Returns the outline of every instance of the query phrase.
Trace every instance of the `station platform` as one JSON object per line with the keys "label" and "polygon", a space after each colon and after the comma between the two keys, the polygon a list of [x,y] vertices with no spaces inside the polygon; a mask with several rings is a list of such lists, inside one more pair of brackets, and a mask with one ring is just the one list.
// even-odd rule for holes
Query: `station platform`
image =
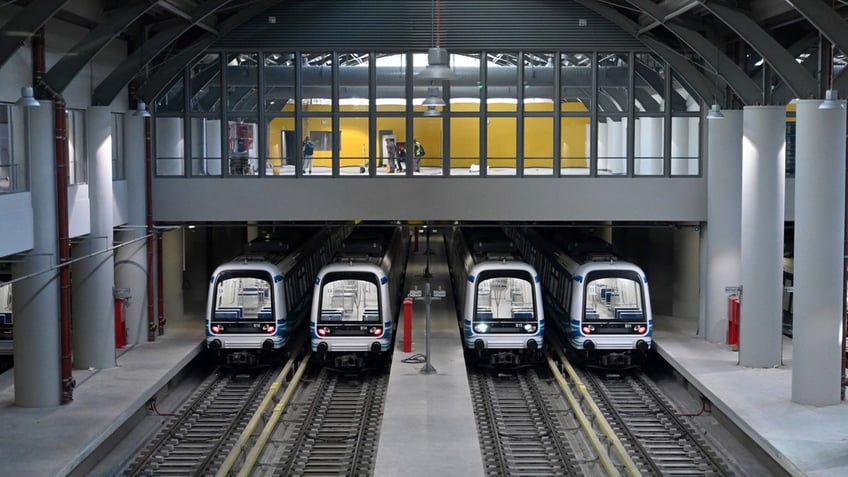
{"label": "station platform", "polygon": [[[422,373],[425,363],[420,358],[426,353],[426,313],[424,300],[413,301],[412,352],[404,353],[402,320],[392,365],[374,476],[404,475],[415,476],[483,476],[482,461],[466,375],[441,237],[432,237],[429,255],[423,240],[410,256],[405,288],[424,288],[428,256],[431,287],[448,290],[445,298],[430,302],[430,363],[435,373]],[[73,370],[77,383],[72,404],[48,408],[21,408],[14,405],[14,369],[0,375],[0,459],[3,463],[1,475],[53,476],[110,475],[114,473],[92,471],[92,461],[98,460],[102,444],[115,441],[141,415],[148,413],[147,405],[203,348],[202,318],[169,321],[167,333],[153,342],[131,347],[119,353],[117,367],[99,370]],[[789,476],[834,477],[848,475],[848,402],[824,408],[791,403],[791,340],[784,337],[784,366],[768,370],[738,366],[738,353],[724,345],[707,342],[696,336],[697,321],[666,316],[655,316],[654,344],[657,352],[711,403],[711,407],[729,418],[781,466]]]}

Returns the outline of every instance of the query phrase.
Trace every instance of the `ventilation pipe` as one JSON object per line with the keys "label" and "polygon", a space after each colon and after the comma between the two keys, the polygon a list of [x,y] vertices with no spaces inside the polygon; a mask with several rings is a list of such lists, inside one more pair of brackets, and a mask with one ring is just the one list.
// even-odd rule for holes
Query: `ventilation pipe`
{"label": "ventilation pipe", "polygon": [[54,151],[56,171],[56,181],[58,256],[60,292],[60,344],[62,404],[73,402],[73,391],[75,384],[72,373],[71,316],[71,298],[70,249],[68,206],[68,175],[66,103],[62,95],[52,89],[44,80],[45,70],[45,48],[44,31],[42,27],[32,38],[33,70],[33,83],[42,97],[48,97],[52,100],[54,108]]}

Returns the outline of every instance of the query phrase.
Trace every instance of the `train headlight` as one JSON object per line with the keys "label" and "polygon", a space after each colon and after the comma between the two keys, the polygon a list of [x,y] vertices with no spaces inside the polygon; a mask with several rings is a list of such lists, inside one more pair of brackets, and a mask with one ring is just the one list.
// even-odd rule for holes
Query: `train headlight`
{"label": "train headlight", "polygon": [[276,329],[276,325],[274,324],[265,324],[263,328],[265,332],[271,334],[275,333]]}
{"label": "train headlight", "polygon": [[369,333],[373,335],[378,337],[382,335],[383,333],[383,328],[381,327],[372,327],[370,328],[369,329]]}
{"label": "train headlight", "polygon": [[641,334],[646,332],[647,330],[647,326],[643,325],[634,325],[633,330],[638,333]]}
{"label": "train headlight", "polygon": [[474,326],[474,330],[479,333],[485,333],[488,331],[489,327],[487,324],[483,323],[479,323]]}
{"label": "train headlight", "polygon": [[218,324],[213,324],[211,327],[211,331],[216,334],[218,334],[222,332],[223,330],[223,326]]}
{"label": "train headlight", "polygon": [[591,325],[583,325],[582,328],[581,327],[583,333],[588,335],[589,334],[593,333],[595,331],[595,327]]}
{"label": "train headlight", "polygon": [[523,325],[523,327],[526,332],[535,332],[537,328],[535,324],[528,323]]}
{"label": "train headlight", "polygon": [[329,328],[325,327],[321,327],[316,330],[318,335],[323,337],[328,335],[330,332]]}

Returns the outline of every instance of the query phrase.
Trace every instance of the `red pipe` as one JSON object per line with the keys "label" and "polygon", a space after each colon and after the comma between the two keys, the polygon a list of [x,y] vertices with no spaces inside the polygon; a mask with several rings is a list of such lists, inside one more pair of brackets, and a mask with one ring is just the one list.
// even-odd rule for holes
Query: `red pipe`
{"label": "red pipe", "polygon": [[146,198],[145,196],[147,231],[147,265],[148,325],[148,341],[153,342],[156,336],[156,324],[154,312],[154,291],[153,268],[154,264],[153,255],[153,236],[154,232],[152,208],[152,153],[151,130],[151,122],[148,116],[144,121],[145,147],[145,171],[146,177],[145,186]]}
{"label": "red pipe", "polygon": [[50,96],[54,106],[54,155],[56,171],[56,195],[59,279],[60,291],[60,361],[61,375],[61,404],[73,402],[73,391],[75,384],[72,373],[71,305],[71,284],[70,267],[66,263],[70,258],[70,249],[68,203],[68,173],[66,104],[62,95],[52,90],[42,79],[46,70],[44,30],[40,29],[32,38],[33,70],[33,84],[37,86],[39,94],[43,91]]}

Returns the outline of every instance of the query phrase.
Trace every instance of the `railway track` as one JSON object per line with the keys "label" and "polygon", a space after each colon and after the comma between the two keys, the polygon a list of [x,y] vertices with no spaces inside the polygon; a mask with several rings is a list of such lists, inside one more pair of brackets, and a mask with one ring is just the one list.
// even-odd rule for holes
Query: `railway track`
{"label": "railway track", "polygon": [[593,373],[579,372],[582,381],[588,385],[588,391],[606,419],[624,445],[631,450],[631,457],[644,475],[671,476],[727,476],[734,475],[718,455],[715,449],[691,425],[684,421],[657,389],[640,374],[599,376]]}
{"label": "railway track", "polygon": [[270,368],[253,371],[236,371],[219,368],[209,376],[179,410],[171,416],[158,433],[145,445],[122,475],[129,476],[172,476],[206,475],[217,467],[217,458],[225,454],[233,444],[238,433],[255,411],[259,401],[258,397],[264,394],[273,372]]}
{"label": "railway track", "polygon": [[579,425],[563,403],[559,389],[544,380],[534,368],[527,368],[510,372],[479,369],[469,369],[469,379],[486,475],[493,476],[515,475],[554,476],[584,475],[583,465],[593,459],[574,438]]}
{"label": "railway track", "polygon": [[340,476],[373,475],[379,441],[379,434],[389,375],[383,371],[369,371],[358,374],[344,374],[321,369],[313,380],[301,390],[300,396],[293,401],[262,455],[257,467],[262,469],[261,475],[336,475]]}

